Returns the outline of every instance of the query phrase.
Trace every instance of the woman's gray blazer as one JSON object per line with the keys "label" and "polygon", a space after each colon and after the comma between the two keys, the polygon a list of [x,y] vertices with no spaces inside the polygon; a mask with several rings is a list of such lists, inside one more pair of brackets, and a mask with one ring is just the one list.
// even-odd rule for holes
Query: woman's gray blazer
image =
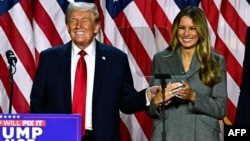
{"label": "woman's gray blazer", "polygon": [[[152,71],[152,75],[157,74],[171,74],[172,76],[177,75],[186,75],[187,82],[190,86],[196,93],[196,99],[194,104],[190,102],[181,102],[181,104],[176,104],[172,106],[165,107],[165,112],[160,112],[160,110],[155,108],[152,102],[147,112],[149,116],[153,118],[153,129],[151,141],[162,141],[162,132],[163,126],[161,117],[161,113],[165,114],[166,141],[220,141],[220,131],[219,120],[223,119],[226,115],[227,109],[227,81],[226,66],[225,62],[224,57],[213,51],[213,56],[219,63],[221,67],[222,71],[222,80],[218,83],[212,87],[208,87],[202,83],[199,77],[199,71],[200,63],[196,55],[194,55],[189,71],[185,73],[182,65],[180,53],[180,49],[177,49],[171,56],[167,56],[173,51],[167,49],[155,54],[153,60]],[[150,85],[160,85],[159,80],[155,79],[151,79]]]}

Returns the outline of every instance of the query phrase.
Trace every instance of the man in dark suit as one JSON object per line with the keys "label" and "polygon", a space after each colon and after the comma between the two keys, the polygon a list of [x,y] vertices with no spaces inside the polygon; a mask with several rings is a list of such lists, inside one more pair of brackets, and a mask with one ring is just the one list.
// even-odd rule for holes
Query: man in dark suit
{"label": "man in dark suit", "polygon": [[246,32],[245,45],[245,54],[243,63],[243,67],[242,80],[240,87],[240,93],[238,102],[236,115],[234,124],[239,125],[250,125],[250,87],[250,27],[248,27]]}
{"label": "man in dark suit", "polygon": [[100,43],[99,41],[95,40],[95,36],[99,31],[100,26],[99,21],[99,14],[96,7],[93,3],[88,3],[81,2],[77,3],[70,3],[66,13],[66,22],[68,31],[72,40],[64,45],[48,49],[40,53],[39,64],[31,93],[30,109],[31,113],[72,113],[72,102],[76,65],[79,57],[78,52],[83,49],[87,54],[84,58],[87,65],[87,83],[86,114],[82,116],[85,118],[85,128],[87,134],[83,135],[82,140],[107,141],[121,141],[119,126],[120,118],[119,112],[121,111],[127,114],[131,114],[140,111],[145,110],[150,100],[159,92],[160,94],[160,87],[156,86],[145,89],[139,92],[135,90],[127,56],[125,53],[114,47]]}

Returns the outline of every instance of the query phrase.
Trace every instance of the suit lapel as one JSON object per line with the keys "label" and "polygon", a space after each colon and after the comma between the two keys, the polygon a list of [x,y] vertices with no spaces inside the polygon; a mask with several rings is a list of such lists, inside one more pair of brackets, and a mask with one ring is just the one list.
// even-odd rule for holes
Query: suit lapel
{"label": "suit lapel", "polygon": [[104,74],[103,73],[107,65],[109,59],[110,59],[108,55],[107,54],[105,47],[99,42],[96,39],[96,53],[95,68],[94,81],[93,98],[93,105],[97,99],[99,94],[100,94],[100,88],[102,83],[105,83],[103,79]]}
{"label": "suit lapel", "polygon": [[71,111],[71,68],[71,42],[70,42],[66,44],[65,44],[62,49],[58,56],[58,60],[59,65],[58,66],[62,67],[58,69],[63,72],[62,73],[61,80],[63,84],[63,88],[65,93],[63,93],[63,97],[61,98],[64,98],[66,102],[69,111]]}

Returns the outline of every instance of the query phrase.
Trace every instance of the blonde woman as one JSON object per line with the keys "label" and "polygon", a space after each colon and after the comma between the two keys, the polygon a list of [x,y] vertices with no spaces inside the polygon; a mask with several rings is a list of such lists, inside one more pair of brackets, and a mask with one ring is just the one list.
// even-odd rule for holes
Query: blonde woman
{"label": "blonde woman", "polygon": [[[176,17],[173,23],[172,30],[172,39],[169,47],[162,51],[154,55],[152,69],[152,74],[171,74],[171,76],[183,76],[183,79],[179,80],[183,87],[169,89],[169,94],[174,95],[165,106],[163,111],[163,103],[161,106],[152,103],[147,112],[149,116],[153,118],[153,129],[151,141],[161,141],[163,137],[168,141],[220,141],[220,131],[219,120],[223,119],[227,112],[227,89],[226,66],[224,58],[211,47],[209,31],[205,15],[201,9],[197,7],[190,6],[181,10]],[[156,79],[151,79],[151,85],[158,85],[159,81]],[[164,114],[164,121],[162,118],[161,114]],[[172,84],[170,81],[167,87]],[[163,126],[165,130],[163,135]]]}

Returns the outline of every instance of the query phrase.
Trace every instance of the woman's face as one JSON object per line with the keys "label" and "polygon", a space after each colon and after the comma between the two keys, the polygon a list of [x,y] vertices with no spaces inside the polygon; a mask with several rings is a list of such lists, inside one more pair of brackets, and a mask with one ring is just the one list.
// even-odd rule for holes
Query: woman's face
{"label": "woman's face", "polygon": [[188,48],[192,48],[195,47],[199,39],[199,35],[194,24],[193,23],[192,19],[191,18],[187,16],[182,16],[184,17],[181,17],[179,25],[177,32],[177,37],[182,47],[188,49]]}

